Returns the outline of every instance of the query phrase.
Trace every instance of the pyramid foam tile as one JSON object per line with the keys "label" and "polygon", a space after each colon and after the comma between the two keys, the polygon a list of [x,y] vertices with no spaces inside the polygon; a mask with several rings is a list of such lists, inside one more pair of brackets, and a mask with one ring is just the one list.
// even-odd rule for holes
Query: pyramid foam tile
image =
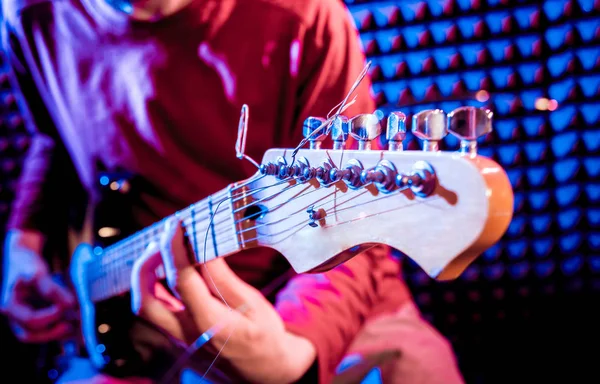
{"label": "pyramid foam tile", "polygon": [[544,136],[546,129],[546,119],[542,116],[537,116],[529,116],[525,117],[521,120],[522,122],[522,126],[523,130],[528,137],[539,137]]}
{"label": "pyramid foam tile", "polygon": [[388,6],[384,6],[372,8],[373,16],[377,25],[381,28],[398,25],[403,22],[402,16],[397,6],[395,5],[390,5]]}
{"label": "pyramid foam tile", "polygon": [[569,0],[546,0],[543,5],[543,11],[547,19],[552,22],[561,19],[566,9],[570,2]]}
{"label": "pyramid foam tile", "polygon": [[556,157],[564,157],[573,153],[577,150],[577,145],[579,141],[579,137],[577,132],[570,131],[561,133],[554,136],[551,141],[551,147],[553,152]]}
{"label": "pyramid foam tile", "polygon": [[403,45],[404,43],[401,35],[397,32],[393,30],[384,30],[382,31],[378,31],[375,35],[379,48],[382,53],[388,53],[397,51],[403,49]]}
{"label": "pyramid foam tile", "polygon": [[580,8],[582,12],[587,13],[591,13],[595,11],[600,11],[600,4],[598,1],[594,0],[577,0],[572,3],[577,4]]}
{"label": "pyramid foam tile", "polygon": [[551,113],[549,117],[550,124],[555,132],[561,132],[567,129],[570,125],[572,120],[576,117],[577,111],[576,107],[571,105],[572,106],[560,107]]}
{"label": "pyramid foam tile", "polygon": [[516,260],[523,259],[527,252],[529,247],[526,240],[515,240],[507,243],[506,248],[508,255],[509,259]]}
{"label": "pyramid foam tile", "polygon": [[585,97],[590,98],[600,95],[600,75],[589,75],[587,76],[582,76],[578,81],[580,88],[582,92]]}
{"label": "pyramid foam tile", "polygon": [[589,248],[594,251],[599,251],[600,249],[600,233],[592,233],[588,234],[588,240]]}
{"label": "pyramid foam tile", "polygon": [[502,255],[503,249],[503,245],[500,241],[491,247],[486,250],[482,255],[482,258],[487,262],[494,262],[499,260]]}
{"label": "pyramid foam tile", "polygon": [[563,47],[567,45],[566,39],[572,31],[572,26],[565,24],[564,25],[554,26],[548,29],[545,34],[545,40],[549,47],[553,50],[558,50]]}
{"label": "pyramid foam tile", "polygon": [[597,104],[586,104],[579,105],[579,109],[582,114],[586,124],[592,125],[596,125],[600,121],[599,116],[600,118],[600,109]]}
{"label": "pyramid foam tile", "polygon": [[550,85],[549,90],[549,94],[550,98],[555,99],[559,104],[559,105],[563,103],[568,97],[571,90],[575,85],[575,79],[570,78],[560,81],[556,82]]}
{"label": "pyramid foam tile", "polygon": [[536,63],[526,63],[517,66],[517,70],[520,77],[525,85],[529,86],[542,83],[544,79],[540,73],[544,74],[543,73],[543,67],[541,67]]}
{"label": "pyramid foam tile", "polygon": [[582,133],[583,142],[586,149],[588,153],[598,153],[600,150],[600,129],[590,129]]}
{"label": "pyramid foam tile", "polygon": [[404,1],[399,3],[399,8],[405,21],[410,22],[427,19],[430,14],[427,2],[423,1]]}
{"label": "pyramid foam tile", "polygon": [[531,248],[537,258],[545,258],[551,253],[554,246],[554,239],[551,237],[547,237],[543,238],[534,238],[532,242]]}
{"label": "pyramid foam tile", "polygon": [[590,183],[586,185],[585,184],[585,189],[586,195],[590,203],[594,204],[600,202],[600,184],[598,183]]}
{"label": "pyramid foam tile", "polygon": [[518,164],[520,161],[521,153],[520,155],[521,148],[517,145],[507,145],[497,148],[498,157],[502,165],[507,166],[512,166]]}
{"label": "pyramid foam tile", "polygon": [[600,47],[587,47],[576,50],[576,54],[584,70],[588,71],[592,71],[596,69],[600,68],[599,62],[600,52]]}
{"label": "pyramid foam tile", "polygon": [[525,206],[525,201],[526,201],[525,197],[523,193],[515,192],[514,195],[514,201],[513,206],[514,204],[513,210],[515,213],[519,213],[523,211]]}
{"label": "pyramid foam tile", "polygon": [[557,221],[560,229],[564,231],[574,229],[579,223],[582,217],[582,210],[577,208],[572,208],[559,212],[557,216]]}
{"label": "pyramid foam tile", "polygon": [[553,164],[553,174],[555,179],[560,183],[564,183],[571,180],[575,179],[578,173],[581,168],[581,164],[580,159],[573,158],[569,158],[558,161]]}
{"label": "pyramid foam tile", "polygon": [[510,170],[506,170],[507,175],[511,184],[514,190],[521,187],[523,181],[524,173],[521,169],[508,169]]}
{"label": "pyramid foam tile", "polygon": [[508,272],[510,276],[514,279],[523,279],[527,277],[531,270],[530,265],[529,263],[524,261],[516,264],[510,265],[508,268]]}
{"label": "pyramid foam tile", "polygon": [[507,235],[510,237],[519,237],[524,234],[527,226],[527,222],[525,217],[515,217],[511,222],[507,230]]}
{"label": "pyramid foam tile", "polygon": [[496,67],[491,69],[490,68],[490,73],[495,89],[502,90],[508,87],[509,78],[514,73],[510,67]]}
{"label": "pyramid foam tile", "polygon": [[450,16],[454,15],[455,11],[455,0],[429,0],[427,1],[431,15],[435,17]]}
{"label": "pyramid foam tile", "polygon": [[495,265],[485,267],[483,270],[483,274],[486,278],[487,280],[492,281],[498,280],[502,278],[504,276],[506,269],[505,265],[500,263]]}
{"label": "pyramid foam tile", "polygon": [[437,48],[431,51],[431,55],[434,59],[438,68],[442,71],[447,71],[450,67],[452,55],[456,54],[456,48]]}
{"label": "pyramid foam tile", "polygon": [[535,56],[537,52],[541,49],[539,47],[541,43],[539,37],[536,35],[518,35],[514,40],[518,48],[520,55],[524,58],[529,58]]}
{"label": "pyramid foam tile", "polygon": [[351,11],[352,18],[354,23],[356,27],[359,31],[363,31],[372,29],[377,26],[377,24],[370,9],[365,7],[357,8],[359,7],[354,7]]}
{"label": "pyramid foam tile", "polygon": [[[459,74],[446,74],[437,76],[434,80],[443,96],[448,99],[453,93],[454,85],[461,80]],[[443,109],[446,111],[451,111],[448,109]]]}
{"label": "pyramid foam tile", "polygon": [[525,142],[524,145],[524,152],[529,163],[538,163],[547,159],[547,146],[545,142]]}
{"label": "pyramid foam tile", "polygon": [[587,219],[590,225],[590,227],[595,228],[600,228],[600,209],[596,208],[590,208],[588,209],[587,210]]}
{"label": "pyramid foam tile", "polygon": [[527,178],[529,185],[536,187],[543,186],[547,181],[550,174],[549,169],[545,166],[535,166],[527,168],[526,172]]}
{"label": "pyramid foam tile", "polygon": [[537,99],[543,96],[543,94],[542,90],[536,89],[532,89],[530,90],[522,91],[520,97],[523,106],[526,110],[531,111],[535,110],[535,103]]}
{"label": "pyramid foam tile", "polygon": [[494,123],[494,130],[499,138],[503,141],[509,141],[517,137],[518,137],[518,131],[519,129],[517,120],[512,119],[508,120],[499,120]]}
{"label": "pyramid foam tile", "polygon": [[578,200],[581,195],[581,187],[576,184],[557,186],[554,193],[555,199],[560,207],[564,207],[569,206],[576,204]]}
{"label": "pyramid foam tile", "polygon": [[[528,201],[529,205],[532,210],[537,212],[541,211],[545,209],[549,206],[550,202],[550,191],[534,191],[529,193],[528,197]],[[549,223],[548,225],[550,225],[550,221]]]}
{"label": "pyramid foam tile", "polygon": [[458,40],[457,32],[455,24],[451,21],[434,21],[429,24],[429,29],[431,33],[432,38],[435,43],[440,45]]}
{"label": "pyramid foam tile", "polygon": [[581,20],[575,23],[576,28],[582,40],[586,43],[593,42],[597,42],[600,38],[600,20],[596,18],[597,19],[585,20]]}
{"label": "pyramid foam tile", "polygon": [[420,47],[426,47],[429,43],[427,39],[429,35],[429,32],[426,26],[422,25],[417,25],[415,26],[408,26],[403,28],[402,34],[406,42],[407,48],[414,49]]}
{"label": "pyramid foam tile", "polygon": [[546,278],[550,276],[555,272],[556,268],[556,263],[552,260],[545,260],[547,261],[542,261],[535,263],[534,268],[535,273],[538,277],[542,278]]}
{"label": "pyramid foam tile", "polygon": [[595,157],[589,156],[585,158],[584,157],[583,162],[584,166],[586,170],[586,171],[591,178],[596,178],[600,176],[600,157]]}
{"label": "pyramid foam tile", "polygon": [[559,246],[562,251],[566,253],[573,253],[577,251],[581,245],[583,239],[581,233],[572,233],[570,234],[561,236],[559,240]]}
{"label": "pyramid foam tile", "polygon": [[585,263],[584,258],[580,255],[570,257],[566,259],[561,262],[561,269],[564,274],[568,276],[574,275],[580,271],[583,267]]}

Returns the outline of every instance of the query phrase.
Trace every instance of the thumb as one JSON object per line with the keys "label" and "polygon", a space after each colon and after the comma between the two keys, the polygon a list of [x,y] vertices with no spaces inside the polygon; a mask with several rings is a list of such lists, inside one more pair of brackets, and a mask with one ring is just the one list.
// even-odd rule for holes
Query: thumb
{"label": "thumb", "polygon": [[238,308],[244,306],[249,306],[248,311],[256,305],[265,304],[268,302],[258,290],[241,279],[228,265],[222,258],[210,261],[202,266],[201,272],[207,286],[214,296],[220,298],[233,308]]}

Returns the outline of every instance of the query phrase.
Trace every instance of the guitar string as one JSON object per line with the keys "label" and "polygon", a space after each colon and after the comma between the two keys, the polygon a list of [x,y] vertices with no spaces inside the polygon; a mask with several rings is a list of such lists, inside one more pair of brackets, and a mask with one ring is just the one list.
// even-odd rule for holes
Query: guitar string
{"label": "guitar string", "polygon": [[[121,248],[137,248],[141,250],[144,246],[147,241],[137,241],[127,245],[129,247],[120,247],[114,250],[113,249],[107,250],[112,254],[106,256],[113,256],[111,257],[104,257],[102,260],[102,267],[107,267],[113,263],[121,263],[121,264],[130,262],[130,260],[119,258],[117,253],[120,253],[125,250]],[[217,243],[222,244],[226,241],[219,240],[225,232],[229,233],[231,228],[231,224],[230,215],[228,220],[224,220],[217,223],[213,223],[213,226],[220,225],[227,225],[227,231],[217,230],[215,231],[216,239],[220,241]],[[197,226],[203,223],[196,223],[192,225],[189,224],[189,218],[187,218],[183,220],[186,228],[191,226],[192,230],[198,230]],[[317,190],[311,190],[293,199],[304,197],[309,194]],[[206,227],[203,226],[198,229],[203,231],[207,228],[210,228],[210,224]],[[193,232],[187,233],[186,231],[186,236],[192,236],[195,234]],[[275,209],[287,203],[283,202],[275,207]],[[226,199],[219,201],[218,206],[219,205],[228,200]],[[249,218],[239,220],[239,222],[246,220],[252,220]],[[332,191],[328,196],[336,193],[336,191]],[[242,233],[241,231],[236,231],[235,235]],[[279,193],[273,195],[270,197],[275,197],[279,195]],[[294,216],[302,211],[301,208]],[[219,212],[217,212],[213,215],[216,217]],[[198,213],[194,213],[194,217],[198,215]],[[230,212],[222,212],[226,214]],[[295,186],[302,185],[303,184],[299,184]],[[252,227],[248,229],[256,228]],[[119,252],[113,252],[115,251],[121,251]],[[267,224],[272,224],[270,223],[264,223]],[[331,202],[332,200],[328,201]]]}
{"label": "guitar string", "polygon": [[[267,238],[274,238],[282,234],[293,230],[305,225],[311,221],[307,220],[305,221],[301,221],[275,234],[264,235],[264,234],[249,239],[245,239],[244,243],[247,243]],[[350,201],[355,197],[342,201],[341,201],[334,206],[326,209],[326,213],[334,213],[350,209],[373,202],[373,201],[362,203],[346,207],[341,207],[341,205]],[[325,226],[327,227],[331,227],[348,223],[369,216],[362,216],[341,222],[339,222],[333,225]],[[425,203],[426,202],[417,200],[415,203],[396,208],[388,211],[398,210],[417,204]],[[188,236],[190,236],[192,231],[198,232],[210,230],[210,227],[203,228],[195,228],[189,229],[190,233]],[[236,240],[229,237],[224,240],[220,240],[220,244],[224,244]],[[114,268],[120,271],[119,273],[126,275],[129,269],[125,270],[122,268]],[[384,194],[377,200],[395,196],[391,194]],[[324,206],[331,203],[333,199],[320,204]],[[370,216],[383,213],[384,211],[372,213]],[[436,198],[431,198],[427,200],[430,202],[436,200]],[[285,240],[285,238],[277,241],[278,242]],[[100,277],[107,277],[105,274]],[[117,264],[120,259],[116,259]],[[297,217],[297,214],[292,215]]]}
{"label": "guitar string", "polygon": [[[325,201],[318,205],[312,204],[302,208],[290,215],[270,222],[266,222],[236,231],[235,234],[238,235],[264,226],[276,224],[295,217],[299,214],[303,214],[304,209],[312,205],[316,208],[321,207],[333,202],[334,200],[338,200],[336,207],[340,207],[340,205],[355,198],[367,192],[363,190],[346,200],[336,198]],[[215,239],[218,244],[224,244],[231,241],[237,241],[237,239],[231,237],[231,220],[230,219],[211,224],[215,229]],[[185,236],[194,236],[194,232],[199,230],[203,231],[207,228],[210,228],[210,225],[206,227],[201,223],[189,224],[189,220],[184,220],[186,229],[190,229]],[[106,267],[113,263],[124,263],[131,262],[131,260],[114,257],[108,261],[105,261],[101,266]],[[312,189],[288,201],[304,197],[310,193],[317,191]],[[133,243],[133,247],[142,248],[143,242]],[[327,197],[336,194],[338,190],[334,190],[329,194],[324,197]],[[287,201],[273,207],[276,209],[286,204]],[[384,194],[382,198],[392,196],[392,194]],[[250,217],[236,221],[241,222],[245,220],[250,220]],[[226,224],[226,230],[221,229]],[[223,240],[223,235],[228,236]],[[222,200],[219,205],[226,201]],[[306,223],[311,222],[308,219]],[[269,214],[268,211],[265,216]]]}
{"label": "guitar string", "polygon": [[[129,262],[132,260],[123,260],[119,258],[119,254],[132,249],[142,249],[149,240],[159,235],[162,230],[162,225],[159,225],[167,219],[164,219],[159,222],[155,223],[133,235],[133,239],[129,241],[123,241],[112,245],[104,249],[102,257],[93,260],[102,267],[108,266],[113,262]],[[179,219],[185,222],[193,216],[197,216],[209,210],[207,206],[200,207],[202,208],[196,212],[194,204],[187,209],[180,211]],[[289,181],[285,180],[266,187],[255,188],[252,192],[260,190],[264,190],[272,186],[281,184]],[[260,201],[263,202],[269,199],[267,198],[275,197],[283,191],[279,191]],[[218,221],[215,225],[223,223],[230,224],[229,220]],[[224,197],[218,204],[230,199],[232,197]],[[90,265],[90,269],[98,271],[100,269]],[[255,205],[252,203],[243,207],[249,207]],[[226,194],[222,191],[221,195]],[[299,184],[294,184],[294,186]]]}
{"label": "guitar string", "polygon": [[[139,239],[144,239],[149,233],[151,236],[159,234],[153,232],[161,232],[164,221],[168,219],[165,218],[136,233],[133,234],[131,240],[126,239],[109,246],[103,249],[103,261],[108,258],[117,251],[121,251],[139,242]],[[200,210],[196,210],[194,209],[196,205],[193,205],[175,214],[181,220],[189,219],[193,215],[195,216],[203,213],[210,209],[206,206],[202,206]],[[234,199],[233,202],[238,201],[250,195],[280,184],[290,182],[287,180],[283,180],[273,184],[252,189],[232,196],[243,196],[242,198]],[[226,191],[221,191],[214,195],[212,195],[213,197],[227,193]],[[243,185],[231,190],[241,189]],[[224,197],[223,200],[226,200],[232,197]]]}

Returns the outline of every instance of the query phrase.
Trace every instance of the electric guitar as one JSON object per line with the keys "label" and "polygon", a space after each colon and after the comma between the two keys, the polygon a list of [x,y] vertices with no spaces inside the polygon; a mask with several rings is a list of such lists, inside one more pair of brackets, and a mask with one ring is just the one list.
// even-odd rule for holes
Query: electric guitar
{"label": "electric guitar", "polygon": [[[395,111],[388,117],[386,150],[372,149],[372,143],[381,133],[380,121],[373,115],[360,115],[349,119],[339,116],[323,131],[324,119],[310,118],[305,122],[304,131],[309,149],[271,149],[266,152],[255,175],[232,185],[174,214],[182,222],[198,264],[254,247],[270,247],[282,254],[297,273],[316,273],[329,270],[375,244],[386,244],[413,259],[434,280],[448,280],[456,278],[485,250],[497,242],[505,232],[512,218],[513,194],[507,175],[496,161],[477,155],[477,139],[492,130],[492,112],[482,109],[464,107],[447,114],[440,110],[424,110],[413,117],[412,133],[423,140],[423,151],[403,151],[402,142],[406,136],[405,115]],[[83,341],[89,357],[97,367],[115,371],[126,363],[123,351],[116,347],[127,334],[113,331],[103,309],[112,300],[129,292],[133,264],[151,241],[159,241],[163,223],[157,223],[102,249],[86,244],[78,245],[71,262],[70,276],[79,301]],[[448,131],[461,139],[461,150],[457,152],[440,152],[438,144]],[[358,141],[358,150],[345,150],[344,146],[349,137]],[[119,306],[118,321],[123,322],[123,311],[129,314],[129,302]],[[334,142],[330,149],[321,148],[326,137]],[[158,276],[164,278],[164,270],[158,270]]]}

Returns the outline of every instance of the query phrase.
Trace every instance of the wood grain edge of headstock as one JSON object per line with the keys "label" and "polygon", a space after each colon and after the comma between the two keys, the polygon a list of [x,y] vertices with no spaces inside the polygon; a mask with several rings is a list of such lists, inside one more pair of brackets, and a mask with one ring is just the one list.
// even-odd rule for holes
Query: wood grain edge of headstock
{"label": "wood grain edge of headstock", "polygon": [[434,278],[439,281],[444,281],[453,280],[460,276],[474,260],[478,257],[486,250],[499,241],[506,231],[512,219],[514,207],[514,196],[511,184],[505,171],[499,164],[488,158],[481,156],[477,156],[469,159],[479,170],[485,182],[487,188],[486,193],[488,200],[488,213],[487,220],[479,237],[473,244],[461,254],[455,258]]}

